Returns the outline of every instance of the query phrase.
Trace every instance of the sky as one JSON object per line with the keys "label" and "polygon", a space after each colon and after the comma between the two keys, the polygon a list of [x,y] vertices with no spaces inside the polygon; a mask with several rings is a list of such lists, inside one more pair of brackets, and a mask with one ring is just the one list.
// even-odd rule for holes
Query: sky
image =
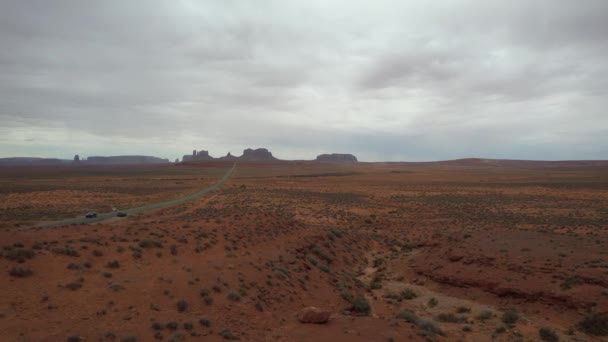
{"label": "sky", "polygon": [[174,159],[195,150],[209,150],[211,156],[240,155],[244,148],[266,147],[281,159],[313,159],[320,153],[351,153],[364,161],[428,161],[471,157],[551,160],[608,158],[608,0],[503,0],[289,1],[182,1],[113,1],[1,0],[0,9],[0,157],[26,156],[71,158],[75,156],[142,154]]}

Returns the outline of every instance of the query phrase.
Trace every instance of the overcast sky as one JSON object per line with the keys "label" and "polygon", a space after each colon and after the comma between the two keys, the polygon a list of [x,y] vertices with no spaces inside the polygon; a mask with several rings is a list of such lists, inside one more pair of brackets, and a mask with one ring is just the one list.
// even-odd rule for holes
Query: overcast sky
{"label": "overcast sky", "polygon": [[231,152],[239,156],[246,147],[267,147],[276,157],[287,159],[314,158],[318,153],[349,152],[366,161],[397,160],[432,160],[471,157],[534,159],[608,159],[608,0],[416,1],[286,1],[97,1],[1,0],[0,11],[0,156],[41,156],[70,158],[75,154],[92,155],[145,154],[174,159],[195,149],[206,149],[215,157]]}

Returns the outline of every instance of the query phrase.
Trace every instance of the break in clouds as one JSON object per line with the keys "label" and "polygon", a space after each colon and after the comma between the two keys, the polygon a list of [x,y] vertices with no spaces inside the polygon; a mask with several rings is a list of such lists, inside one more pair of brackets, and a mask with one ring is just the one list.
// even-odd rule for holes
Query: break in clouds
{"label": "break in clouds", "polygon": [[239,154],[246,147],[267,147],[280,159],[311,159],[321,152],[351,152],[364,161],[399,160],[431,160],[470,157],[533,159],[608,159],[608,2],[603,0],[485,1],[98,1],[14,1],[0,2],[0,156],[43,156],[68,158],[77,153],[84,155],[146,154],[173,159],[194,149],[208,149],[212,155]]}

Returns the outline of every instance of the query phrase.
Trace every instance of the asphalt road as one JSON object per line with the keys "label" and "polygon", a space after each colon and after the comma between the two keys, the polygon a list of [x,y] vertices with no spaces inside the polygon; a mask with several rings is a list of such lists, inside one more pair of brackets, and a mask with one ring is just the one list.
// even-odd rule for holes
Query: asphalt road
{"label": "asphalt road", "polygon": [[[189,195],[166,201],[128,209],[120,210],[120,211],[125,212],[129,215],[140,213],[146,211],[154,210],[168,207],[184,203],[206,195],[212,192],[221,186],[233,173],[236,168],[236,162],[224,175],[221,179],[211,186]],[[110,212],[100,214],[98,213],[96,218],[84,218],[84,212],[82,217],[63,220],[50,222],[41,223],[35,226],[40,228],[55,227],[77,224],[83,224],[99,222],[111,219],[120,219],[117,215],[117,211]]]}

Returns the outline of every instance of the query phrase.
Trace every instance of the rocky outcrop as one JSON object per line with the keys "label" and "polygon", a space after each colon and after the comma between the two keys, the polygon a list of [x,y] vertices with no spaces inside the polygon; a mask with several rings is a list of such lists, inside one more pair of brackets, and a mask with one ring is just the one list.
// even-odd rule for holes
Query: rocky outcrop
{"label": "rocky outcrop", "polygon": [[351,154],[341,154],[334,153],[330,154],[322,154],[317,156],[316,161],[324,162],[345,163],[354,163],[358,162],[357,158],[353,155]]}
{"label": "rocky outcrop", "polygon": [[302,323],[323,324],[329,321],[331,315],[330,311],[324,309],[313,307],[308,307],[301,310],[298,314],[298,320]]}
{"label": "rocky outcrop", "polygon": [[228,154],[226,156],[218,158],[218,160],[227,161],[234,161],[239,159],[240,158],[233,156],[229,151]]}
{"label": "rocky outcrop", "polygon": [[184,155],[182,159],[183,162],[201,161],[210,161],[214,160],[223,161],[252,161],[263,162],[278,161],[267,148],[263,148],[253,149],[249,148],[244,150],[242,155],[238,157],[233,155],[229,152],[227,155],[218,158],[214,158],[209,155],[208,151],[203,150],[199,151],[194,150],[192,155]]}
{"label": "rocky outcrop", "polygon": [[86,163],[89,164],[150,164],[169,163],[169,160],[151,156],[139,156],[92,156],[87,158]]}
{"label": "rocky outcrop", "polygon": [[252,149],[248,148],[243,151],[243,155],[237,159],[240,159],[238,160],[251,161],[276,161],[277,159],[273,156],[271,152],[264,148]]}
{"label": "rocky outcrop", "polygon": [[210,156],[208,151],[204,150],[199,151],[193,150],[193,151],[192,155],[184,155],[182,158],[183,161],[203,161],[214,160],[214,158]]}

